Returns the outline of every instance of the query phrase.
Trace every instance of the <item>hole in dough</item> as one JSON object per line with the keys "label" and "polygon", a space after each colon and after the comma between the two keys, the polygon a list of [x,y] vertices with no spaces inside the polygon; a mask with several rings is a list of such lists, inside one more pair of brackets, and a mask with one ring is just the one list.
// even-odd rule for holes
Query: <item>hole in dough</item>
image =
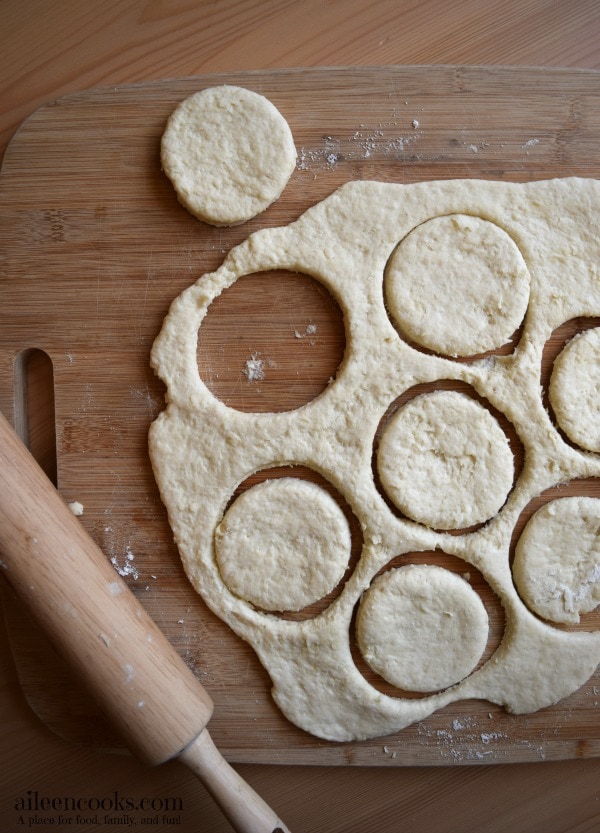
{"label": "hole in dough", "polygon": [[486,610],[479,596],[463,578],[438,566],[411,564],[387,571],[376,578],[362,597],[357,617],[357,641],[361,653],[370,667],[392,685],[411,691],[431,692],[446,688],[457,683],[473,671],[484,651],[488,640],[488,619]]}
{"label": "hole in dough", "polygon": [[521,597],[527,606],[545,620],[557,623],[579,623],[581,614],[593,611],[600,602],[600,498],[572,496],[549,501],[536,511],[528,521],[517,542],[512,567],[514,582]]}
{"label": "hole in dough", "polygon": [[344,514],[334,499],[317,484],[297,478],[286,477],[265,481],[248,489],[233,501],[215,531],[215,550],[217,563],[223,580],[231,591],[261,609],[271,611],[299,611],[330,593],[342,579],[348,565],[352,545],[350,527]]}
{"label": "hole in dough", "polygon": [[[211,304],[198,332],[197,361],[201,378],[214,395],[228,406],[243,412],[281,412],[295,409],[311,401],[324,391],[336,375],[344,357],[345,337],[343,313],[334,298],[320,282],[305,274],[279,270],[245,275],[221,293]],[[240,310],[244,312],[244,328],[239,329]]]}
{"label": "hole in dough", "polygon": [[384,281],[387,309],[403,335],[423,348],[449,356],[470,356],[500,349],[513,337],[524,318],[529,300],[529,274],[521,253],[512,238],[496,224],[478,217],[460,214],[452,214],[431,219],[416,227],[398,244],[387,264]]}
{"label": "hole in dough", "polygon": [[161,141],[161,161],[163,169],[175,188],[179,201],[197,218],[216,226],[230,226],[242,223],[263,211],[280,196],[296,166],[296,152],[292,135],[286,120],[268,99],[252,91],[229,85],[221,85],[200,91],[181,102],[171,115]]}
{"label": "hole in dough", "polygon": [[515,468],[513,455],[506,435],[493,415],[483,406],[463,393],[447,390],[438,390],[412,398],[392,416],[384,427],[377,451],[377,469],[381,484],[391,501],[406,517],[435,529],[459,529],[483,523],[496,515],[504,503],[513,485]]}

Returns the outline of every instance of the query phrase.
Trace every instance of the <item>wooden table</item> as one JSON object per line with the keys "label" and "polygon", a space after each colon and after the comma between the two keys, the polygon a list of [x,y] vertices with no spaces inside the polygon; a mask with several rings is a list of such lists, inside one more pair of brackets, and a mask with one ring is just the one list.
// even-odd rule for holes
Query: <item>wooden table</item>
{"label": "wooden table", "polygon": [[[174,3],[124,0],[100,5],[83,0],[53,4],[40,0],[5,0],[0,10],[0,30],[4,34],[0,63],[5,88],[0,126],[2,152],[20,122],[40,105],[69,92],[107,85],[225,71],[302,66],[409,64],[503,64],[565,66],[600,69],[600,9],[594,0],[575,0],[570,3],[465,0],[459,3],[425,0],[419,3],[358,0],[343,2],[264,2]],[[347,832],[490,831],[593,831],[600,827],[600,759],[530,764],[385,768],[239,765],[240,772],[276,809],[293,831]],[[150,771],[128,756],[109,756],[65,742],[49,731],[25,704],[4,630],[0,638],[0,826],[9,833],[20,830],[18,800],[69,797],[80,803],[81,812],[41,813],[39,818],[53,818],[52,829],[101,830],[106,827],[82,821],[96,815],[93,799],[149,801],[150,815],[161,820],[155,808],[168,808],[173,830],[208,833],[230,829],[206,793],[184,767],[174,762]],[[141,831],[158,827],[142,822],[143,811],[129,813]]]}

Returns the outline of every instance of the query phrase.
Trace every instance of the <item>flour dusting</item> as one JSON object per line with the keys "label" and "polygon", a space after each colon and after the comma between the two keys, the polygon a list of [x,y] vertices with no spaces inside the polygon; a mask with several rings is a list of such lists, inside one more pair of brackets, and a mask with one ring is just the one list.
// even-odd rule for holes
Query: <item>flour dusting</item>
{"label": "flour dusting", "polygon": [[[311,168],[334,169],[340,161],[355,161],[361,159],[398,157],[403,155],[407,146],[417,141],[420,122],[415,118],[410,122],[411,132],[406,135],[396,133],[397,123],[379,124],[378,128],[362,125],[345,138],[322,136],[322,146],[310,148],[300,147],[297,157],[297,170],[306,171]],[[388,135],[393,128],[394,135]]]}
{"label": "flour dusting", "polygon": [[263,359],[259,358],[259,354],[253,354],[246,362],[243,372],[249,382],[260,381],[264,380],[265,376],[265,363]]}
{"label": "flour dusting", "polygon": [[124,558],[121,564],[114,553],[110,558],[111,563],[121,577],[131,576],[136,581],[139,577],[139,571],[133,562],[135,557],[129,545],[127,545]]}
{"label": "flour dusting", "polygon": [[316,334],[318,328],[316,324],[310,323],[305,328],[304,332],[300,332],[299,330],[294,330],[294,337],[298,339],[302,339],[308,336]]}

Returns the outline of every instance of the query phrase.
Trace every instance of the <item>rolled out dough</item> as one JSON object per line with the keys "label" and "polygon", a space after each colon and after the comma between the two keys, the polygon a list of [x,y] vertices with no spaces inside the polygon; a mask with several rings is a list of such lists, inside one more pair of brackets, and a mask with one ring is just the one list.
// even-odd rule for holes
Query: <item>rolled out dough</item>
{"label": "rolled out dough", "polygon": [[[558,326],[576,316],[600,314],[598,211],[600,182],[573,178],[521,184],[460,180],[405,185],[364,181],[346,184],[287,227],[260,230],[232,250],[216,272],[205,275],[175,299],[153,347],[151,362],[168,389],[168,406],[150,428],[150,458],[187,575],[211,609],[252,646],[272,679],[274,700],[291,722],[320,737],[340,741],[388,735],[455,701],[472,698],[493,701],[518,714],[551,705],[577,689],[592,675],[600,659],[600,632],[562,630],[532,614],[514,586],[510,562],[511,540],[517,519],[530,501],[558,483],[600,476],[600,456],[574,449],[563,441],[544,408],[539,379],[543,345]],[[219,402],[200,379],[196,357],[197,334],[211,303],[225,288],[244,275],[273,269],[301,272],[320,280],[342,307],[346,328],[346,356],[335,378],[325,391],[304,407],[284,413],[240,413]],[[467,534],[449,534],[393,514],[373,475],[373,447],[379,424],[391,405],[410,388],[446,380],[465,382],[512,424],[524,448],[526,465],[506,498],[506,482],[494,489],[500,511],[480,528]],[[350,641],[355,611],[379,572],[409,553],[440,550],[479,570],[504,607],[507,630],[490,659],[451,686],[419,698],[385,695],[369,683],[354,662]],[[292,621],[258,608],[229,586],[218,563],[218,530],[237,485],[259,469],[303,464],[316,470],[342,495],[359,522],[363,543],[359,560],[334,601],[314,618]],[[418,349],[403,339],[386,306],[385,275],[392,254],[417,229],[445,216],[478,218],[506,234],[518,272],[493,276],[501,298],[519,295],[518,313],[491,340],[495,346],[523,315],[521,291],[528,291],[522,334],[509,355],[488,356],[468,364]],[[487,295],[480,271],[470,269],[462,277],[473,303]],[[482,349],[464,320],[460,346],[444,345],[444,351]],[[456,248],[436,253],[438,262],[450,261]],[[491,329],[500,310],[491,310]],[[481,624],[474,627],[476,638],[482,637]],[[437,298],[425,294],[433,310]],[[473,503],[480,487],[473,483]],[[441,665],[445,647],[438,647]]]}

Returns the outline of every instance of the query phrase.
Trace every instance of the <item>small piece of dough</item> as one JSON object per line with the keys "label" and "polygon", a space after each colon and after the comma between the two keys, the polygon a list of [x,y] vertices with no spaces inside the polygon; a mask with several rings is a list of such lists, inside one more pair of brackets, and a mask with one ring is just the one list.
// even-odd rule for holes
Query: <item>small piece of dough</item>
{"label": "small piece of dough", "polygon": [[465,580],[450,571],[434,565],[409,565],[382,573],[362,597],[357,620],[357,638],[360,651],[370,667],[391,684],[410,691],[433,691],[449,687],[467,676],[476,666],[484,651],[488,636],[488,616],[481,599]]}
{"label": "small piece of dough", "polygon": [[289,126],[277,108],[265,97],[246,89],[227,85],[202,90],[183,101],[171,115],[162,138],[161,149],[161,162],[164,171],[171,181],[182,204],[199,219],[216,226],[230,226],[242,223],[263,211],[281,195],[296,165],[296,150]]}
{"label": "small piece of dough", "polygon": [[600,602],[600,499],[588,497],[568,497],[547,503],[533,515],[525,527],[517,545],[513,567],[513,577],[519,593],[529,608],[545,619],[558,623],[579,623],[581,613],[591,612]]}
{"label": "small piece of dough", "polygon": [[384,429],[378,451],[377,465],[383,487],[396,506],[408,517],[435,529],[457,529],[484,522],[496,514],[503,504],[511,488],[514,474],[514,462],[507,438],[494,417],[482,406],[464,394],[453,391],[437,391],[416,397],[396,412]]}
{"label": "small piece of dough", "polygon": [[574,337],[561,352],[555,361],[549,388],[549,396],[551,405],[559,425],[568,437],[583,449],[600,453],[600,327],[582,332]]}
{"label": "small piece of dough", "polygon": [[529,282],[528,271],[522,256],[511,237],[497,225],[478,217],[463,215],[451,215],[431,219],[412,230],[396,248],[390,259],[386,274],[386,292],[390,314],[407,336],[422,347],[450,356],[468,356],[492,350],[508,342],[523,319],[529,298]]}
{"label": "small piece of dough", "polygon": [[215,544],[217,561],[222,577],[230,590],[260,608],[271,611],[298,611],[327,595],[340,581],[348,564],[351,545],[350,529],[346,517],[335,501],[325,490],[311,482],[293,478],[280,478],[266,481],[243,492],[228,509],[215,532]]}

